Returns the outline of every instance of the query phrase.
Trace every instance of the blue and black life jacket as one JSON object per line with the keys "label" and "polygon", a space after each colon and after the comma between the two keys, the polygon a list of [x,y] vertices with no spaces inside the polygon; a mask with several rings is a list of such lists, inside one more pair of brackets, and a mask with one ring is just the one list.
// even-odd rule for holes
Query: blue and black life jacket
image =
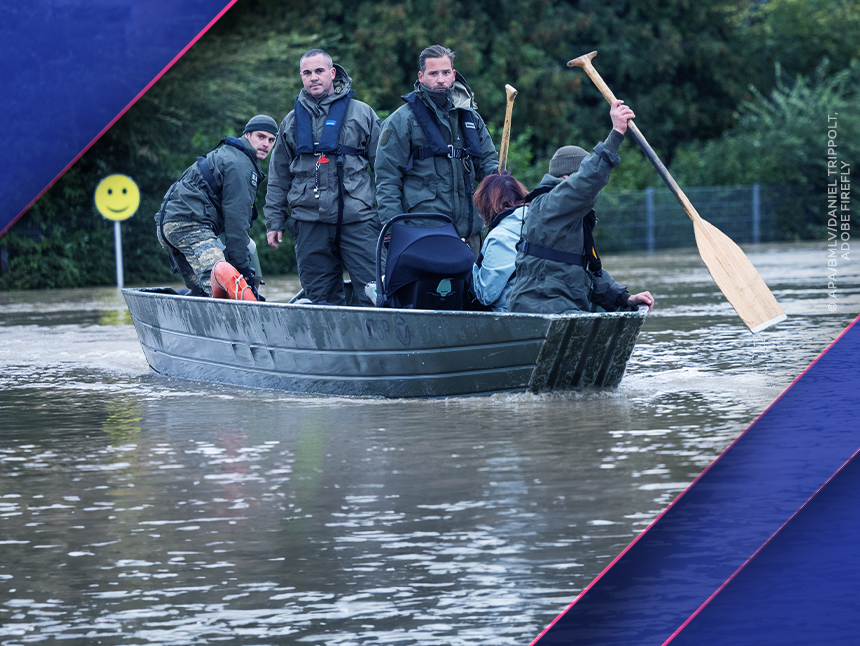
{"label": "blue and black life jacket", "polygon": [[[557,262],[579,266],[598,277],[602,276],[602,264],[595,247],[593,235],[593,230],[596,224],[596,215],[593,209],[583,218],[583,234],[584,242],[583,249],[584,253],[580,254],[571,253],[535,244],[522,238],[516,248],[525,255],[529,255]],[[528,204],[535,198],[551,191],[555,187],[550,185],[542,185],[533,190],[526,196],[525,200]]]}
{"label": "blue and black life jacket", "polygon": [[335,158],[339,185],[337,225],[334,246],[338,250],[343,219],[344,203],[344,176],[343,159],[344,155],[366,156],[366,151],[339,143],[340,134],[350,102],[354,94],[354,90],[350,90],[343,96],[330,104],[319,142],[313,142],[313,125],[311,117],[307,110],[297,97],[294,107],[295,116],[294,125],[294,136],[297,146],[296,151],[300,154],[313,154],[319,158],[327,153],[335,153]]}
{"label": "blue and black life jacket", "polygon": [[431,145],[413,149],[405,168],[405,172],[411,170],[415,159],[421,160],[436,156],[442,156],[463,161],[463,171],[464,185],[468,195],[470,229],[464,237],[471,235],[471,225],[474,213],[472,199],[473,191],[473,160],[482,158],[482,152],[478,128],[471,110],[458,108],[461,140],[465,143],[465,147],[456,147],[452,144],[446,144],[439,122],[415,91],[400,97],[411,106],[414,114]]}

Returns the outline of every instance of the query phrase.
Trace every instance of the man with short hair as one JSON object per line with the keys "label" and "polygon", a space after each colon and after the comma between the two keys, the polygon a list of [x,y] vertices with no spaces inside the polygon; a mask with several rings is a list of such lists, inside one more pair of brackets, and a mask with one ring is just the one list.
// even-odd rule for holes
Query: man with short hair
{"label": "man with short hair", "polygon": [[480,248],[480,233],[484,225],[473,203],[474,183],[497,170],[498,156],[486,125],[478,113],[473,93],[463,77],[453,69],[454,52],[442,46],[434,45],[422,51],[419,57],[419,73],[413,92],[402,97],[406,103],[389,116],[383,123],[378,152],[376,176],[380,220],[384,223],[399,213],[420,212],[444,213],[453,219],[458,235],[468,242],[476,256]]}
{"label": "man with short hair", "polygon": [[380,228],[376,210],[373,179],[367,170],[374,170],[381,121],[370,106],[353,98],[352,79],[324,50],[314,49],[304,54],[299,62],[303,87],[292,110],[281,123],[271,160],[265,211],[268,245],[278,248],[286,227],[294,238],[299,275],[306,298],[315,303],[344,305],[343,272],[345,267],[349,273],[358,303],[364,306],[372,305],[364,290],[366,284],[375,280],[375,249]]}
{"label": "man with short hair", "polygon": [[[258,163],[267,157],[274,143],[278,128],[274,119],[266,115],[257,115],[248,122],[241,138],[227,137],[213,150],[190,166],[166,193],[161,208],[155,217],[159,241],[168,254],[172,269],[182,276],[191,296],[212,296],[211,271],[217,262],[226,260],[240,273],[258,297],[248,249],[250,227],[257,214],[255,202],[258,187],[265,177]],[[223,233],[226,237],[223,250],[217,237]]]}

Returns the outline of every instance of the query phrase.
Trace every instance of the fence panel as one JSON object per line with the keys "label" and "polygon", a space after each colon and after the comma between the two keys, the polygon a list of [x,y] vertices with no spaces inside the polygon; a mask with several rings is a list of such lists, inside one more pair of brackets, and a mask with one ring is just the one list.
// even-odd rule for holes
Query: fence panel
{"label": "fence panel", "polygon": [[[635,251],[657,251],[664,249],[696,246],[692,224],[677,199],[668,188],[649,188],[644,190],[628,190],[602,191],[595,208],[599,223],[595,230],[595,239],[600,251],[606,253],[621,253]],[[775,229],[776,213],[790,197],[790,192],[779,186],[761,186],[757,184],[742,186],[695,187],[683,190],[701,216],[738,243],[750,243],[767,242],[781,239]]]}

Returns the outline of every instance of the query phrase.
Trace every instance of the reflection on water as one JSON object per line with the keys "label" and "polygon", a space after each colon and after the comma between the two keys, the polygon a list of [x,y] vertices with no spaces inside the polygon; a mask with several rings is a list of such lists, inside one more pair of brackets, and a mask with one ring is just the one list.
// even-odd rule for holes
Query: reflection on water
{"label": "reflection on water", "polygon": [[[857,276],[847,277],[840,311],[828,314],[823,282],[826,251],[805,246],[765,249],[750,255],[790,316],[787,322],[753,337],[721,298],[695,255],[606,259],[616,278],[656,294],[658,307],[646,323],[621,387],[615,390],[420,401],[357,400],[302,396],[167,379],[149,371],[115,289],[0,294],[0,644],[49,642],[185,644],[322,642],[328,644],[524,644],[534,638],[860,311]],[[270,279],[269,295],[284,301],[295,291],[295,281]]]}

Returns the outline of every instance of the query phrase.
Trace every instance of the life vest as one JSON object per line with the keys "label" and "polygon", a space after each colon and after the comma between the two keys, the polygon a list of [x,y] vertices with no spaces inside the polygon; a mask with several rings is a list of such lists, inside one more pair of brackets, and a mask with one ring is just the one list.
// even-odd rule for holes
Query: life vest
{"label": "life vest", "polygon": [[[596,215],[593,209],[583,218],[583,234],[584,242],[582,254],[575,254],[531,243],[522,237],[516,249],[525,255],[529,255],[561,263],[581,266],[587,271],[598,277],[602,276],[602,264],[595,247],[593,235],[593,230],[596,224]],[[530,202],[535,198],[552,190],[554,186],[544,185],[536,188],[526,196],[525,201]]]}
{"label": "life vest", "polygon": [[300,100],[296,99],[294,107],[294,138],[297,144],[296,151],[300,154],[312,154],[324,158],[326,153],[334,153],[339,184],[338,207],[338,215],[334,247],[338,250],[343,219],[344,203],[344,180],[343,155],[366,156],[366,151],[357,148],[340,144],[339,138],[349,104],[354,94],[354,90],[349,90],[344,96],[339,98],[330,104],[319,142],[313,142],[313,126],[311,116]]}
{"label": "life vest", "polygon": [[418,121],[429,141],[430,146],[417,148],[413,150],[406,168],[407,171],[411,169],[413,159],[425,159],[432,156],[442,156],[459,159],[470,157],[479,158],[483,156],[476,122],[470,110],[459,109],[459,127],[461,136],[466,145],[464,148],[446,144],[438,120],[414,91],[401,97],[405,101],[410,105]]}
{"label": "life vest", "polygon": [[452,144],[446,144],[439,122],[415,91],[400,97],[410,105],[416,118],[429,141],[429,146],[416,148],[412,150],[404,171],[411,171],[415,159],[421,160],[436,156],[441,156],[463,161],[463,171],[464,185],[468,195],[470,229],[464,237],[470,236],[474,211],[472,196],[474,192],[473,183],[472,160],[482,158],[482,151],[478,129],[471,111],[459,108],[459,127],[461,138],[466,147],[456,147]]}

